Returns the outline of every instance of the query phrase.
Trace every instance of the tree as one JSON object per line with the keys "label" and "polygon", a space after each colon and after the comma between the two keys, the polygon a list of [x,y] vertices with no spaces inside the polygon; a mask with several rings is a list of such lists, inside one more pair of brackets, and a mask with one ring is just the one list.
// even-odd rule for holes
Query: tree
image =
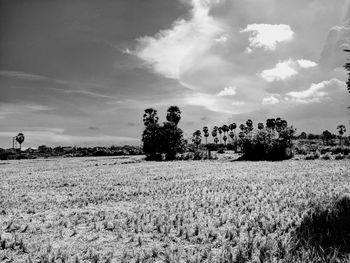
{"label": "tree", "polygon": [[143,132],[142,137],[143,146],[143,150],[149,160],[159,160],[161,157],[162,150],[161,143],[162,138],[161,127],[159,124],[155,123],[153,124],[148,124]]}
{"label": "tree", "polygon": [[266,128],[272,130],[274,130],[276,125],[276,123],[275,119],[267,119],[266,122]]}
{"label": "tree", "polygon": [[214,138],[214,142],[217,146],[217,144],[219,141],[220,140],[216,137]]}
{"label": "tree", "polygon": [[252,120],[248,119],[246,122],[246,126],[248,130],[248,131],[252,131],[253,129],[253,124]]}
{"label": "tree", "polygon": [[151,124],[156,124],[158,121],[159,117],[157,115],[157,110],[155,110],[152,108],[148,108],[144,110],[143,121],[144,125],[147,126]]}
{"label": "tree", "polygon": [[233,142],[234,135],[234,132],[232,130],[229,134],[229,136]]}
{"label": "tree", "polygon": [[16,141],[20,144],[20,151],[21,149],[21,145],[23,142],[25,138],[23,133],[19,133],[16,137],[16,139],[15,137]]}
{"label": "tree", "polygon": [[146,155],[148,160],[161,160],[164,153],[166,160],[171,160],[175,159],[177,153],[182,152],[185,142],[183,138],[183,131],[176,126],[181,117],[176,114],[172,115],[171,112],[181,112],[176,106],[172,106],[177,108],[179,111],[170,111],[169,116],[175,116],[175,120],[173,117],[168,118],[173,121],[166,122],[161,125],[158,124],[158,120],[157,111],[151,108],[145,110],[143,117],[144,123],[146,127],[142,134],[143,150]]}
{"label": "tree", "polygon": [[179,128],[177,126],[174,122],[165,122],[161,128],[161,152],[165,154],[166,160],[173,160],[176,158],[176,154],[183,151],[184,145],[183,135],[183,131]]}
{"label": "tree", "polygon": [[247,133],[248,129],[247,128],[244,124],[240,124],[239,129],[240,127],[241,132],[239,133],[243,132]]}
{"label": "tree", "polygon": [[221,126],[220,128],[219,126],[218,130],[220,139],[220,145],[221,143],[221,135],[223,131]]}
{"label": "tree", "polygon": [[264,124],[262,123],[258,123],[258,129],[260,130],[264,129]]}
{"label": "tree", "polygon": [[173,122],[176,126],[178,124],[181,118],[181,112],[178,106],[172,106],[168,108],[166,118],[169,122]]}
{"label": "tree", "polygon": [[229,130],[229,126],[228,126],[224,124],[222,127],[223,133],[224,131],[224,136],[226,136],[226,134]]}
{"label": "tree", "polygon": [[213,130],[212,133],[211,133],[213,138],[217,137],[217,131],[215,130]]}
{"label": "tree", "polygon": [[341,146],[342,144],[342,138],[343,136],[346,131],[346,129],[345,125],[338,125],[337,128],[339,134],[340,144]]}
{"label": "tree", "polygon": [[328,130],[324,130],[326,131],[323,131],[322,136],[322,138],[324,145],[327,145],[332,136],[331,132],[328,131]]}
{"label": "tree", "polygon": [[226,142],[228,138],[225,134],[223,137],[223,139],[226,146]]}
{"label": "tree", "polygon": [[199,130],[198,130],[193,133],[192,142],[197,146],[197,150],[201,142],[201,131]]}
{"label": "tree", "polygon": [[307,139],[307,135],[306,132],[301,132],[300,136],[299,134],[299,139]]}
{"label": "tree", "polygon": [[207,137],[209,137],[209,131],[208,133],[209,130],[207,126],[204,126],[203,129],[204,137],[205,135],[206,144],[207,146]]}
{"label": "tree", "polygon": [[[345,69],[348,73],[348,81],[346,82],[347,86],[347,89],[350,94],[350,62],[347,62],[344,66]],[[350,50],[345,50],[343,51],[350,52]],[[348,107],[349,109],[350,107],[350,106]]]}

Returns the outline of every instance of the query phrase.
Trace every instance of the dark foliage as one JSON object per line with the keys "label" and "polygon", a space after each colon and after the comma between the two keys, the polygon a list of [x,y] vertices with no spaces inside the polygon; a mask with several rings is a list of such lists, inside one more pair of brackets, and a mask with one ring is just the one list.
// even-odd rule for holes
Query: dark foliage
{"label": "dark foliage", "polygon": [[334,201],[324,207],[319,205],[314,208],[312,212],[305,217],[298,228],[295,231],[293,235],[296,242],[296,249],[313,249],[320,253],[333,253],[335,250],[341,253],[350,253],[350,197],[346,196]]}
{"label": "dark foliage", "polygon": [[261,128],[257,130],[253,129],[252,124],[248,119],[247,124],[248,129],[247,129],[239,134],[240,141],[239,142],[243,152],[242,160],[273,160],[273,161],[289,159],[293,156],[292,149],[292,141],[295,130],[291,127],[287,127],[287,122],[279,118],[275,119],[268,119],[266,122],[266,128]]}
{"label": "dark foliage", "polygon": [[181,118],[181,112],[178,106],[172,106],[168,108],[166,118],[168,122],[172,122],[176,124],[176,126],[179,122]]}
{"label": "dark foliage", "polygon": [[42,145],[37,149],[33,149],[29,148],[24,151],[21,151],[13,149],[0,149],[0,160],[30,159],[42,158],[57,157],[73,157],[106,156],[111,156],[134,155],[139,155],[143,154],[141,147],[137,146],[131,146],[127,145],[123,146],[99,147],[57,147],[53,148]]}
{"label": "dark foliage", "polygon": [[[146,155],[146,160],[155,160],[159,161],[164,159],[167,160],[172,160],[176,159],[176,154],[183,152],[184,148],[185,142],[183,138],[183,131],[177,127],[177,124],[181,118],[180,114],[181,112],[177,106],[173,106],[168,109],[167,119],[171,121],[163,123],[163,125],[160,125],[156,122],[145,122],[145,129],[142,134],[143,150]],[[152,109],[152,112],[156,111]]]}

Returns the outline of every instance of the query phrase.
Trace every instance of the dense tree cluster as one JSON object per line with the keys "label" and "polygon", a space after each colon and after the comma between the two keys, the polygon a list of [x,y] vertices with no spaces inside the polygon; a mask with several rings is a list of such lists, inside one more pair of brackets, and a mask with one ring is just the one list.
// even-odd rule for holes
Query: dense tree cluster
{"label": "dense tree cluster", "polygon": [[181,113],[180,109],[176,106],[172,106],[167,110],[167,114],[166,116],[167,122],[164,122],[162,125],[158,123],[157,111],[151,108],[146,109],[143,118],[145,129],[142,134],[143,150],[146,155],[148,160],[174,160],[177,154],[182,152],[184,148],[185,142],[183,138],[183,131],[177,126],[181,118]]}

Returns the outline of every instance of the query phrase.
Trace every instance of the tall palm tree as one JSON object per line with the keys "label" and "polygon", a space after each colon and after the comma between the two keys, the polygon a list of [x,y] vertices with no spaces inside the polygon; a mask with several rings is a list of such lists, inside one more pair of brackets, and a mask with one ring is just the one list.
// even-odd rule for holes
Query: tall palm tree
{"label": "tall palm tree", "polygon": [[193,138],[192,139],[193,143],[197,146],[197,150],[201,142],[201,132],[200,130],[196,130],[193,134]]}
{"label": "tall palm tree", "polygon": [[228,138],[224,133],[223,139],[226,146],[226,142]]}
{"label": "tall palm tree", "polygon": [[230,127],[224,124],[222,127],[222,129],[224,133],[225,136],[226,134],[230,129],[228,128]]}
{"label": "tall palm tree", "polygon": [[220,139],[220,145],[221,143],[221,135],[223,131],[221,126],[220,128],[219,126],[218,130]]}
{"label": "tall palm tree", "polygon": [[23,133],[19,133],[16,137],[16,141],[20,144],[20,151],[21,149],[21,145],[23,142],[25,138]]}
{"label": "tall palm tree", "polygon": [[340,144],[341,146],[342,144],[342,138],[343,136],[346,131],[346,129],[345,125],[338,125],[337,128],[339,134]]}
{"label": "tall palm tree", "polygon": [[219,140],[216,136],[214,139],[215,144],[216,144],[220,141]]}
{"label": "tall palm tree", "polygon": [[229,134],[229,138],[230,136],[232,143],[234,138],[234,133],[232,130]]}
{"label": "tall palm tree", "polygon": [[181,118],[181,111],[178,106],[170,106],[167,111],[166,119],[170,122],[174,122],[176,126],[178,124]]}
{"label": "tall palm tree", "polygon": [[[350,62],[347,62],[344,66],[345,69],[348,73],[348,79],[346,83],[347,85],[347,89],[350,94]],[[343,51],[348,52],[350,52],[350,50],[346,49]],[[350,106],[348,107],[349,109],[350,107]]]}
{"label": "tall palm tree", "polygon": [[159,117],[157,115],[157,110],[156,110],[152,108],[148,108],[144,110],[143,121],[144,125],[147,126],[151,124],[156,124],[158,121]]}
{"label": "tall palm tree", "polygon": [[215,130],[213,130],[212,133],[211,133],[213,138],[216,138],[217,136],[217,131]]}
{"label": "tall palm tree", "polygon": [[246,126],[244,124],[240,124],[239,128],[241,131],[242,132],[246,132],[247,130]]}
{"label": "tall palm tree", "polygon": [[204,135],[206,142],[206,146],[207,144],[207,137],[209,136],[209,132],[207,131],[209,131],[207,126],[204,126],[203,129]]}
{"label": "tall palm tree", "polygon": [[248,131],[252,131],[253,129],[253,121],[250,119],[249,118],[246,122],[246,126],[248,130]]}
{"label": "tall palm tree", "polygon": [[267,119],[266,122],[266,128],[271,129],[269,130],[274,130],[276,125],[276,123],[275,119],[271,118],[273,119]]}

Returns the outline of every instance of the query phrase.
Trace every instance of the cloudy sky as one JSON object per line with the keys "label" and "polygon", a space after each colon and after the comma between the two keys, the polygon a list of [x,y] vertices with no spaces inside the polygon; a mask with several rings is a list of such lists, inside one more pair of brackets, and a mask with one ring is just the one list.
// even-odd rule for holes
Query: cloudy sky
{"label": "cloudy sky", "polygon": [[148,107],[157,108],[161,121],[165,119],[166,108],[177,104],[183,112],[180,126],[187,136],[205,125],[209,126],[244,122],[248,117],[256,123],[271,117],[283,117],[299,131],[319,133],[326,129],[335,132],[337,124],[344,124],[350,128],[348,106],[350,102],[350,97],[345,88],[346,72],[341,68],[349,55],[341,50],[350,46],[350,0],[103,0],[60,0],[0,0],[0,147],[12,146],[11,137],[22,131],[27,136],[23,146],[54,145],[106,145],[130,143],[139,144],[143,127],[142,120],[143,110]]}

